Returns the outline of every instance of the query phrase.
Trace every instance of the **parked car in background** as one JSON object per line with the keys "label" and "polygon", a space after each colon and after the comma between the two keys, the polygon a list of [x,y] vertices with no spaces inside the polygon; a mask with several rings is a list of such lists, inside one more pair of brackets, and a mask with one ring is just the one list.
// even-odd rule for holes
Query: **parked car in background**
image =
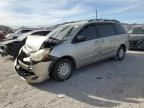
{"label": "parked car in background", "polygon": [[5,36],[10,33],[13,33],[13,29],[10,27],[2,25],[0,25],[0,42],[4,40],[6,37]]}
{"label": "parked car in background", "polygon": [[[45,36],[50,33],[50,30],[34,30],[36,31],[32,31],[28,33],[24,34],[21,36],[15,39],[11,40],[7,40],[1,43],[0,44],[0,54],[3,56],[10,55],[14,57],[15,58],[16,58],[21,47],[24,45],[27,38],[27,37],[31,35],[36,36]],[[32,39],[31,41],[33,41]],[[37,44],[36,42],[35,44]]]}
{"label": "parked car in background", "polygon": [[9,40],[18,38],[19,37],[26,33],[33,31],[35,29],[22,29],[20,30],[19,30],[14,33],[13,33],[6,35],[6,39],[10,39]]}
{"label": "parked car in background", "polygon": [[18,74],[29,83],[36,83],[41,82],[49,78],[50,77],[55,80],[58,81],[63,81],[68,79],[71,75],[74,69],[92,63],[100,61],[104,59],[112,58],[112,57],[119,61],[124,59],[125,55],[126,52],[129,46],[128,36],[125,30],[122,26],[120,22],[115,20],[105,20],[101,19],[99,20],[91,20],[87,21],[73,22],[60,26],[54,30],[49,34],[48,33],[48,37],[33,36],[29,36],[27,39],[26,44],[21,48],[16,60],[15,61],[15,68]]}
{"label": "parked car in background", "polygon": [[135,27],[133,28],[132,28],[128,30],[130,42],[130,49],[144,49],[144,27]]}
{"label": "parked car in background", "polygon": [[5,40],[5,35],[2,30],[1,32],[0,30],[0,40],[1,42],[4,38]]}

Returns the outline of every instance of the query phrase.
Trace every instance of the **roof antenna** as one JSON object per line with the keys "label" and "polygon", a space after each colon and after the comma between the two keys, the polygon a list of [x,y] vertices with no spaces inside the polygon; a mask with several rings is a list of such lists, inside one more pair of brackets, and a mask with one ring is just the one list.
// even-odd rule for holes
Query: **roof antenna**
{"label": "roof antenna", "polygon": [[97,8],[96,10],[96,21],[97,19],[97,14],[98,16]]}

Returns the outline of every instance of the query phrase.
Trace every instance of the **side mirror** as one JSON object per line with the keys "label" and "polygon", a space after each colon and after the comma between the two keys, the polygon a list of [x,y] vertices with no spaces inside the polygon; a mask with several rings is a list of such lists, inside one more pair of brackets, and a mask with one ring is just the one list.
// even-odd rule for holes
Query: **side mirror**
{"label": "side mirror", "polygon": [[76,42],[81,42],[86,41],[86,37],[84,36],[82,36],[78,35],[76,39]]}

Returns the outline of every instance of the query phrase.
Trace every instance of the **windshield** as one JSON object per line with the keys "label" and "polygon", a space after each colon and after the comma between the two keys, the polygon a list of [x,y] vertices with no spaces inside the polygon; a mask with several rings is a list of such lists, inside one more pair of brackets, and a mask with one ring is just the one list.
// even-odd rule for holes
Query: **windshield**
{"label": "windshield", "polygon": [[129,30],[128,33],[133,34],[144,34],[144,28],[133,28]]}
{"label": "windshield", "polygon": [[70,34],[74,32],[79,26],[69,25],[63,25],[59,27],[54,30],[50,33],[49,32],[48,37],[54,38],[58,40],[67,40],[69,38]]}

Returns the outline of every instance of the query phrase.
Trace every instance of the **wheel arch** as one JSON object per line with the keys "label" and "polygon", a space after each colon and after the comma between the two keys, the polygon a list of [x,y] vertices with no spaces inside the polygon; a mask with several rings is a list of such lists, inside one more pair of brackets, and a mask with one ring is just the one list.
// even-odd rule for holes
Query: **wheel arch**
{"label": "wheel arch", "polygon": [[122,44],[119,46],[124,48],[124,51],[126,51],[126,45],[124,44]]}
{"label": "wheel arch", "polygon": [[75,69],[76,67],[76,62],[74,58],[70,56],[62,56],[64,57],[60,57],[57,61],[57,62],[62,59],[67,59],[71,61]]}

